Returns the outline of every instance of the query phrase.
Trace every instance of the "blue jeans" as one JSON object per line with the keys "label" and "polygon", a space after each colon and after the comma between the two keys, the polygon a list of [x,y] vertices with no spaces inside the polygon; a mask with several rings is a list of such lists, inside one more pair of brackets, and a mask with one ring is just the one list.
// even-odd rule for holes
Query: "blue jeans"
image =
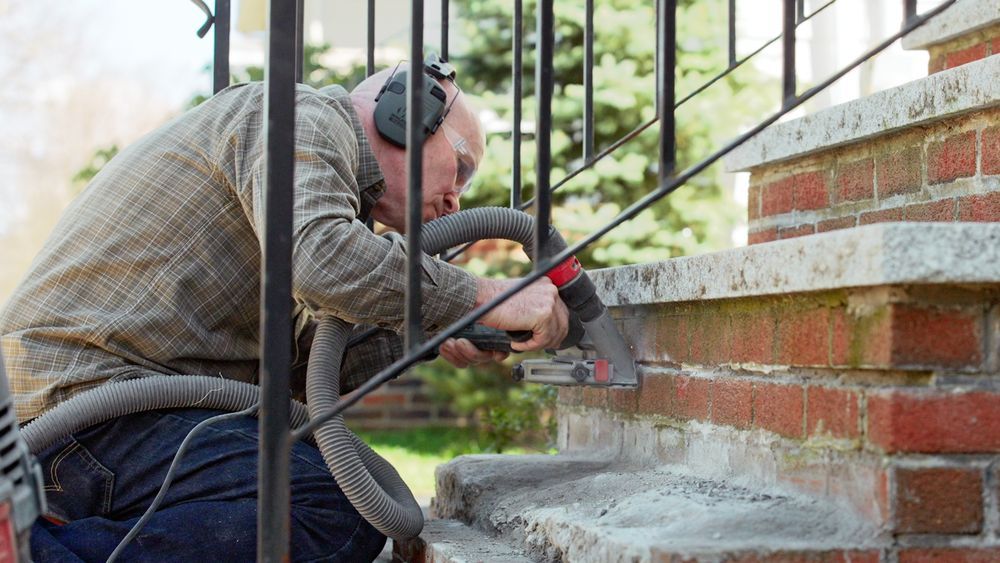
{"label": "blue jeans", "polygon": [[[139,413],[96,425],[61,441],[40,454],[50,520],[39,519],[32,529],[31,546],[34,561],[104,561],[154,499],[181,440],[197,423],[220,412],[206,409],[174,409]],[[120,557],[122,561],[252,561],[256,560],[258,419],[242,417],[210,425],[193,440],[158,511]],[[291,558],[295,561],[371,561],[380,553],[386,538],[365,521],[347,500],[326,467],[318,448],[298,441],[291,450]]]}

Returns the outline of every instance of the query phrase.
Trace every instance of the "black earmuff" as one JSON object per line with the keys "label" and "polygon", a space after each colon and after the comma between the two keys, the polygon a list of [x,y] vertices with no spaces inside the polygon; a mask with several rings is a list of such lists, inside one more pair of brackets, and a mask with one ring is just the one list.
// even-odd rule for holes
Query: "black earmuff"
{"label": "black earmuff", "polygon": [[[393,73],[382,87],[375,99],[376,103],[374,118],[377,131],[384,138],[398,147],[406,147],[407,74],[405,70]],[[450,108],[446,103],[447,97],[445,91],[438,83],[437,79],[447,79],[453,81],[456,75],[455,68],[432,52],[423,63],[425,78],[423,82],[423,139],[436,132]]]}

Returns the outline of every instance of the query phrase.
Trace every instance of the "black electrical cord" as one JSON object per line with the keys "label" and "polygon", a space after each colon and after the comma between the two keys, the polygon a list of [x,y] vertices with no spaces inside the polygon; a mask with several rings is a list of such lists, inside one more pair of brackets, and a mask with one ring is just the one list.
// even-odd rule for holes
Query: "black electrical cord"
{"label": "black electrical cord", "polygon": [[129,543],[136,537],[151,518],[163,500],[178,468],[181,460],[194,437],[203,429],[214,423],[251,415],[259,408],[259,402],[246,409],[233,413],[226,413],[214,416],[199,423],[187,434],[176,452],[159,491],[149,507],[118,545],[108,558],[106,563],[112,563],[119,557]]}

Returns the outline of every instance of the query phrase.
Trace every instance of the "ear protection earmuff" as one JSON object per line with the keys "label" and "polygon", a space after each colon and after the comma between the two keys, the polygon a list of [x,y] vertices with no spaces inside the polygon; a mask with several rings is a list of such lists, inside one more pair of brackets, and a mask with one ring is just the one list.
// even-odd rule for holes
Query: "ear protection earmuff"
{"label": "ear protection earmuff", "polygon": [[[380,90],[375,99],[376,103],[374,118],[377,131],[382,137],[398,147],[406,148],[407,71],[394,72]],[[423,82],[423,112],[422,116],[424,141],[438,129],[450,109],[450,105],[446,105],[447,96],[444,90],[438,83],[438,79],[455,80],[456,72],[453,66],[432,52],[423,63],[425,78]]]}

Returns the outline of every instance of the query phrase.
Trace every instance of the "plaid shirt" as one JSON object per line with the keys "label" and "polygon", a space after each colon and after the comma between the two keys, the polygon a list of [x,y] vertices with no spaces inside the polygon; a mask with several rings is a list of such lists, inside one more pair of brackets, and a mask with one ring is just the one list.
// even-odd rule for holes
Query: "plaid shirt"
{"label": "plaid shirt", "polygon": [[[264,220],[262,162],[264,154],[263,84],[235,85],[136,142],[108,163],[66,212],[0,315],[0,335],[19,420],[28,420],[78,392],[110,380],[156,374],[200,374],[256,382],[258,371],[261,229]],[[293,296],[297,305],[296,335],[309,335],[311,311],[328,311],[348,321],[400,330],[404,321],[405,240],[397,234],[373,235],[363,222],[385,187],[382,175],[346,91],[336,86],[316,90],[300,85],[297,93],[293,244]],[[476,278],[456,267],[426,256],[423,264],[424,326],[429,333],[441,329],[473,308]],[[345,368],[351,389],[400,352],[399,342],[383,338],[349,355]],[[300,338],[299,356],[303,354],[309,338]]]}

